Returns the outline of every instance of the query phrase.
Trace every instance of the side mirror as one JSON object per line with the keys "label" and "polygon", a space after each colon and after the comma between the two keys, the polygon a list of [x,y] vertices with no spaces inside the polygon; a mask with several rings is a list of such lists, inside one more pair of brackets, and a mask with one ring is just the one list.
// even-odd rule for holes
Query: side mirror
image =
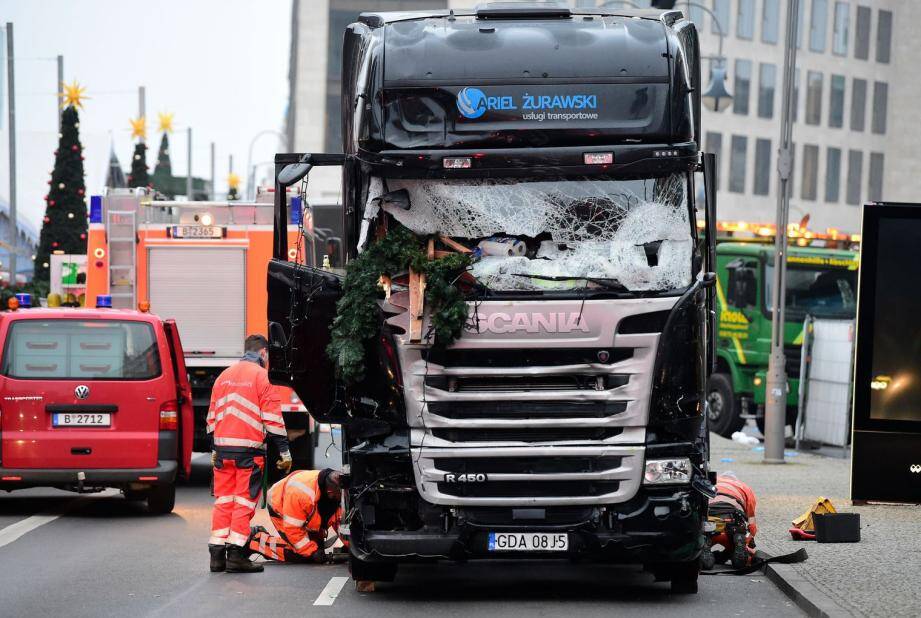
{"label": "side mirror", "polygon": [[278,175],[277,181],[284,186],[289,186],[301,180],[308,175],[313,166],[309,163],[303,162],[291,164],[286,165]]}
{"label": "side mirror", "polygon": [[727,268],[729,273],[726,299],[728,304],[731,306],[742,309],[756,305],[757,301],[757,280],[755,269],[749,266],[745,266],[740,263],[729,264]]}

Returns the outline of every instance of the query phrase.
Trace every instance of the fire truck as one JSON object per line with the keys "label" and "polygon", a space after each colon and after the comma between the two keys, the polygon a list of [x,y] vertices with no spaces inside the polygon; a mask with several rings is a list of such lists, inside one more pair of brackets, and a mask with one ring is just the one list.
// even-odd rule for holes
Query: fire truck
{"label": "fire truck", "polygon": [[[272,257],[273,229],[273,190],[259,191],[255,202],[165,201],[149,190],[141,189],[112,189],[91,199],[85,283],[86,299],[102,294],[110,295],[115,308],[139,308],[176,321],[184,343],[186,365],[190,374],[195,418],[195,451],[209,450],[205,421],[212,386],[219,373],[242,356],[245,337],[251,334],[267,334],[265,291],[268,260]],[[296,467],[312,466],[312,418],[292,389],[278,386]],[[287,222],[288,260],[315,263],[315,244],[310,213],[304,213],[302,197],[293,194],[286,196],[290,214]]]}

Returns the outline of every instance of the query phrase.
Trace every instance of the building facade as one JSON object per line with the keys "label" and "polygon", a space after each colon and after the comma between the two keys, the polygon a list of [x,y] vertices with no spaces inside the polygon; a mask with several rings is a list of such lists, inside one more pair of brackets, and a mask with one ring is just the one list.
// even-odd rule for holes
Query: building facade
{"label": "building facade", "polygon": [[[859,232],[860,205],[869,200],[921,201],[921,175],[916,171],[921,160],[913,141],[921,126],[921,80],[915,78],[921,40],[910,30],[921,15],[920,0],[800,0],[797,65],[794,88],[794,171],[791,186],[791,222],[809,215],[811,229],[823,231],[831,226],[848,232]],[[788,0],[677,0],[674,7],[684,11],[699,27],[703,60],[702,74],[706,86],[712,68],[723,66],[733,98],[724,111],[703,110],[704,149],[718,154],[719,216],[722,220],[773,221],[778,188],[777,155],[782,104],[784,40]],[[297,151],[340,151],[339,101],[342,33],[361,11],[470,8],[477,0],[294,0],[288,126],[289,141]],[[311,176],[312,193],[334,196],[338,179],[332,169]],[[606,2],[615,7],[648,8],[650,0]],[[576,7],[601,6],[601,0],[573,0]],[[722,58],[717,56],[722,31]]]}

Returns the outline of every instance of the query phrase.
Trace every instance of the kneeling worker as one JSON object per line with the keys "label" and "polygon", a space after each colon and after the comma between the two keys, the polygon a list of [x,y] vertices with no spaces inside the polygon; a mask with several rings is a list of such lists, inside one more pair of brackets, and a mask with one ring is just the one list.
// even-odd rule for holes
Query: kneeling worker
{"label": "kneeling worker", "polygon": [[340,472],[332,469],[295,471],[268,489],[268,512],[279,536],[273,536],[261,527],[253,528],[249,541],[248,549],[272,560],[287,562],[321,562],[325,559],[324,544],[329,527],[337,532],[342,516],[340,504],[343,479]]}

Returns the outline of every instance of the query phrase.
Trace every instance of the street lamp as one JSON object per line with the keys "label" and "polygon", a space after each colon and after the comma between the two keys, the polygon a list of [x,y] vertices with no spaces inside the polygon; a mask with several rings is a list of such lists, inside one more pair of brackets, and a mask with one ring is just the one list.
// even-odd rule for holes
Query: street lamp
{"label": "street lamp", "polygon": [[705,57],[716,62],[716,66],[712,67],[710,71],[710,83],[701,95],[703,105],[714,112],[720,112],[728,107],[729,103],[732,99],[732,95],[728,90],[726,84],[726,70],[724,66],[726,60],[723,54],[723,43],[725,35],[722,25],[714,12],[707,7],[699,3],[687,1],[681,3],[688,7],[695,7],[707,13],[711,18],[716,27],[719,38],[717,56]]}
{"label": "street lamp", "polygon": [[275,135],[282,141],[283,149],[286,153],[289,149],[287,136],[276,130],[268,129],[259,132],[252,138],[248,148],[247,165],[247,185],[246,189],[247,199],[251,202],[255,197],[255,169],[252,165],[252,151],[256,141],[261,137],[265,135]]}

